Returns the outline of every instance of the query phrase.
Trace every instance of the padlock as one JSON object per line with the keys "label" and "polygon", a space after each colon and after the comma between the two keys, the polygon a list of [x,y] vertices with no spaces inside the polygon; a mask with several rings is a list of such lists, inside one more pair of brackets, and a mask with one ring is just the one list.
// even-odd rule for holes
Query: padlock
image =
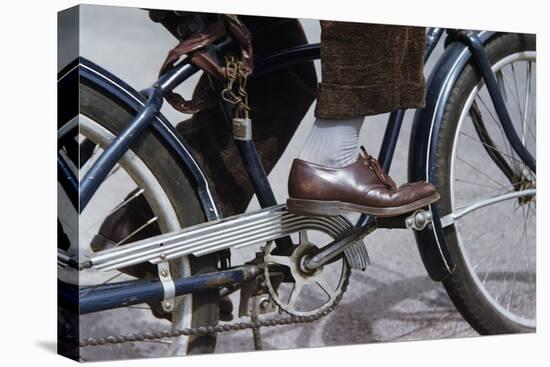
{"label": "padlock", "polygon": [[246,117],[244,118],[239,117],[235,117],[233,120],[233,138],[237,140],[248,141],[252,139],[252,128],[251,119]]}

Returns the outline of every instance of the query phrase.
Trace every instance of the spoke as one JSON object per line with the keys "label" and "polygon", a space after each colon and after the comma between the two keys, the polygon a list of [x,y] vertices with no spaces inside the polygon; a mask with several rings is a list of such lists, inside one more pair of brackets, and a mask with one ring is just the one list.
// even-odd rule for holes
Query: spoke
{"label": "spoke", "polygon": [[463,162],[477,172],[502,188],[503,187],[505,187],[500,183],[482,171],[465,160],[459,156],[457,154],[457,159],[461,160]]}
{"label": "spoke", "polygon": [[[489,259],[494,259],[494,253],[499,247],[500,246],[495,246],[492,251],[491,251],[481,258],[473,268],[474,270],[478,268],[481,264],[485,263],[485,260]],[[503,227],[506,228],[508,224],[512,221],[512,217],[509,217],[507,221],[503,224]],[[477,239],[474,240],[477,241],[483,237],[487,234],[491,232],[487,231]],[[502,238],[504,234],[501,234],[500,238]]]}
{"label": "spoke", "polygon": [[478,93],[477,97],[485,108],[486,110],[489,114],[492,119],[501,130],[502,133],[505,133],[504,132],[501,125],[499,121],[493,113],[491,109],[490,110],[488,106],[486,103],[483,98],[482,98],[480,93]]}
{"label": "spoke", "polygon": [[[492,272],[492,265],[486,273],[484,278],[482,282],[482,285],[485,285],[486,282],[490,273]],[[492,256],[491,257],[492,259]]]}
{"label": "spoke", "polygon": [[[488,259],[494,260],[494,256],[493,256],[496,250],[501,248],[499,246],[495,246],[489,253],[487,253],[483,256],[481,258],[474,267],[474,269],[476,269]],[[500,225],[503,229],[499,236],[498,237],[499,240],[504,238],[506,228],[508,228],[508,224],[515,218],[513,216],[509,216],[505,222]],[[490,273],[487,273],[483,282],[484,285],[486,280],[489,274]],[[518,206],[514,211],[522,207],[523,206],[519,205]],[[486,233],[490,233],[490,231],[486,231],[485,234],[481,235],[482,238]],[[497,241],[495,242],[501,243],[501,241]],[[490,262],[491,265],[494,262]],[[492,266],[490,269],[492,270]],[[457,223],[461,224],[460,222]],[[473,240],[476,241],[478,240]]]}
{"label": "spoke", "polygon": [[[504,142],[508,141],[507,140],[504,130],[501,124],[499,119],[496,118],[491,109],[490,110],[487,104],[482,97],[480,93],[477,94],[479,95],[475,98],[479,98],[480,102],[481,102],[485,109],[489,114],[493,121],[494,121],[500,132],[503,143]],[[511,148],[507,145],[505,145],[505,147],[511,157],[512,154]]]}
{"label": "spoke", "polygon": [[297,300],[304,286],[303,283],[299,282],[295,282],[293,288],[287,305],[294,308]]}
{"label": "spoke", "polygon": [[329,300],[332,300],[334,296],[334,292],[331,288],[327,281],[322,277],[317,280],[316,279],[316,284],[326,293],[329,298]]}
{"label": "spoke", "polygon": [[[524,128],[525,122],[523,119],[523,114],[520,101],[518,87],[516,78],[515,73],[515,69],[512,63],[511,66],[514,77],[514,82],[516,89],[515,97],[515,102],[517,106],[519,111],[519,116],[521,120],[522,118],[522,122],[521,126],[523,135],[524,137],[525,134]],[[512,93],[512,89],[508,84],[505,77],[504,80],[506,84]],[[524,167],[524,163],[520,161],[521,166],[519,167]],[[526,114],[527,112],[528,106],[525,106]],[[531,130],[531,135],[533,135],[532,131]],[[525,95],[528,95],[527,91]],[[523,138],[522,141],[524,140]]]}
{"label": "spoke", "polygon": [[119,273],[115,275],[103,282],[93,286],[86,292],[83,294],[82,294],[79,296],[80,298],[85,296],[89,294],[95,290],[97,288],[102,285],[104,285],[109,283],[121,276],[121,275],[125,273],[120,272]]}
{"label": "spoke", "polygon": [[[96,145],[93,150],[92,153],[88,159],[83,166],[80,167],[80,171],[83,172],[87,172],[89,168],[89,167],[95,160],[93,159],[95,155],[96,155],[100,148],[99,145]],[[84,176],[83,174],[82,176]]]}
{"label": "spoke", "polygon": [[521,204],[520,206],[519,204],[518,206],[514,208],[512,212],[515,212],[522,208]]}
{"label": "spoke", "polygon": [[472,136],[467,133],[466,134],[463,130],[459,133],[489,148],[490,149],[494,150],[507,157],[523,165],[524,163],[511,155],[508,154],[503,152],[494,146],[481,141]]}
{"label": "spoke", "polygon": [[524,238],[525,234],[527,230],[527,222],[525,208],[526,207],[522,206],[522,212],[524,220],[523,227],[521,234],[520,233],[520,238]]}
{"label": "spoke", "polygon": [[516,280],[516,278],[517,272],[514,272],[513,275],[512,283],[509,294],[508,301],[506,306],[506,310],[509,311],[510,306],[512,298],[513,298],[514,291]]}
{"label": "spoke", "polygon": [[299,238],[300,244],[309,243],[309,241],[308,236],[306,231],[300,231],[299,234]]}
{"label": "spoke", "polygon": [[[491,265],[489,269],[486,273],[484,278],[482,282],[483,285],[485,285],[489,275],[492,271],[495,258],[494,254],[496,250],[501,248],[499,246],[495,246],[489,253],[485,254],[485,255],[479,263],[478,265],[485,262],[485,260],[489,259],[493,261],[489,262],[490,266]],[[502,243],[501,239],[503,239],[506,232],[505,229],[504,229],[498,238],[499,239],[498,243]],[[511,221],[511,217],[509,217],[509,219],[505,224],[509,223]],[[506,226],[502,226],[505,227],[506,229]]]}
{"label": "spoke", "polygon": [[123,243],[128,239],[132,237],[148,226],[157,221],[158,218],[156,216],[150,219],[145,223],[129,234],[121,240],[117,242],[114,246],[115,247],[116,247]]}
{"label": "spoke", "polygon": [[[496,188],[493,190],[485,192],[484,194],[490,194],[495,193],[501,190],[504,190],[508,192],[507,188],[511,190],[508,191],[512,192],[510,191],[515,191],[515,184],[516,185],[520,184],[523,181],[517,181],[512,183],[511,183],[508,185],[507,185],[502,186],[504,187]],[[512,190],[513,188],[514,190]]]}
{"label": "spoke", "polygon": [[[507,78],[506,78],[503,73],[503,79],[506,86],[507,86],[511,93],[513,97],[515,103],[519,111],[519,114],[520,118],[522,117],[523,113],[522,114],[522,109],[519,100],[519,96],[516,88],[516,93],[514,93],[512,89],[508,83]],[[514,72],[513,64],[511,64],[512,71]]]}
{"label": "spoke", "polygon": [[[98,152],[101,148],[97,145],[96,145],[91,155],[87,160],[84,165],[80,167],[81,177],[85,176],[86,175],[81,173],[85,172],[84,173],[88,171],[90,167],[88,167],[94,164],[96,160],[92,158],[98,153]],[[107,181],[110,177],[120,170],[121,166],[117,163],[111,170],[104,180],[103,182]]]}
{"label": "spoke", "polygon": [[530,124],[526,124],[527,130],[530,134],[533,139],[533,140],[536,144],[536,137],[535,132],[534,134],[531,128]]}
{"label": "spoke", "polygon": [[106,218],[118,210],[143,194],[145,190],[142,187],[133,194],[118,204],[102,217],[101,217],[83,230],[82,231],[82,232],[86,232],[90,230],[90,229],[94,227]]}
{"label": "spoke", "polygon": [[[525,205],[520,205],[522,208],[524,223],[522,231],[519,238],[520,243],[520,245],[523,241],[525,249],[527,246],[527,236],[526,238],[527,230],[527,215],[525,209]],[[517,273],[517,269],[516,268],[513,274],[512,284],[509,292],[510,294],[506,307],[507,311],[509,311],[509,309],[512,297],[513,297],[516,280]],[[526,253],[524,249],[524,254]],[[528,205],[528,209],[529,211],[529,207]]]}
{"label": "spoke", "polygon": [[461,179],[455,179],[455,181],[464,183],[472,185],[494,189],[494,191],[497,191],[502,189],[502,187],[498,188],[494,186],[484,184],[476,183],[474,182]]}
{"label": "spoke", "polygon": [[526,248],[527,246],[527,223],[529,206],[526,213],[525,208],[525,206],[522,206],[522,211],[524,220],[522,232],[520,236],[520,241],[522,238],[525,245]]}
{"label": "spoke", "polygon": [[[471,241],[478,243],[478,241],[479,241],[488,234],[490,233],[489,231],[485,231],[485,232],[481,234],[481,235]],[[473,266],[473,270],[475,270],[483,263],[486,258],[485,256],[484,258],[479,261],[478,262],[478,263]]]}
{"label": "spoke", "polygon": [[[497,284],[497,286],[498,293],[495,298],[494,296],[495,302],[500,304],[499,301],[500,297],[501,297],[503,285],[498,286]],[[508,272],[504,272],[504,277],[501,282],[501,283],[498,284],[504,283],[505,284],[509,274]],[[496,281],[499,281],[499,278],[497,277]],[[497,272],[498,275],[501,272]]]}
{"label": "spoke", "polygon": [[103,182],[107,181],[109,178],[119,171],[121,167],[120,164],[116,164],[106,177]]}
{"label": "spoke", "polygon": [[529,203],[527,209],[527,213],[526,220],[530,218],[529,214],[531,213],[532,216],[535,216],[535,212],[531,207],[531,203]]}
{"label": "spoke", "polygon": [[505,86],[503,80],[504,76],[503,75],[502,69],[494,73],[497,81],[498,88],[500,91],[502,95],[504,101],[507,102],[508,98]]}
{"label": "spoke", "polygon": [[131,196],[120,203],[112,209],[110,210],[106,216],[108,216],[116,211],[143,194],[145,190],[142,188],[141,188],[132,195]]}
{"label": "spoke", "polygon": [[289,267],[291,266],[291,262],[290,257],[286,256],[274,255],[269,255],[266,260],[266,262],[271,263],[273,263],[286,266]]}
{"label": "spoke", "polygon": [[514,64],[512,64],[514,63],[510,64],[512,71],[514,81],[515,89],[516,93],[515,93],[517,104],[519,110],[520,116],[521,119],[523,115],[523,110],[522,110],[520,101],[518,84],[517,81]]}

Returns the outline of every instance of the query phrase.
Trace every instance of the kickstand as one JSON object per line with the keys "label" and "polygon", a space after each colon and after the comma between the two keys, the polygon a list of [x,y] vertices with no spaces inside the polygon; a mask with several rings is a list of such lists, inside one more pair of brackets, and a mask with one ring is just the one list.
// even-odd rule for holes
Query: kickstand
{"label": "kickstand", "polygon": [[254,301],[253,305],[251,315],[250,315],[252,323],[256,324],[255,325],[252,329],[254,343],[254,347],[256,351],[261,350],[263,349],[262,345],[262,341],[261,337],[260,328],[258,324],[259,319],[258,314],[258,303]]}

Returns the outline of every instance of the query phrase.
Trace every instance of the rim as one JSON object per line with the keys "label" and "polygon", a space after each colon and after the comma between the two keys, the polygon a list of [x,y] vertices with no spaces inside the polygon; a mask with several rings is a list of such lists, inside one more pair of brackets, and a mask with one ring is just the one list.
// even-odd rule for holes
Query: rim
{"label": "rim", "polygon": [[[519,202],[517,207],[512,206],[511,216],[522,214],[524,222],[520,240],[524,242],[520,249],[520,253],[529,255],[530,247],[534,248],[536,242],[532,230],[527,239],[527,220],[532,219],[528,227],[535,226],[536,196],[536,177],[530,171],[525,172],[525,165],[519,163],[511,147],[501,154],[511,162],[515,172],[521,169],[525,177],[532,177],[533,187],[528,187],[517,190],[510,188],[501,193],[504,189],[498,185],[496,191],[494,184],[499,184],[496,176],[491,175],[489,166],[484,166],[481,170],[459,156],[457,151],[460,139],[473,140],[472,134],[466,134],[463,130],[474,102],[480,101],[492,124],[496,125],[496,121],[490,110],[491,104],[485,102],[481,96],[486,89],[482,80],[470,93],[462,110],[454,138],[451,162],[451,180],[450,184],[452,212],[441,219],[444,226],[453,224],[460,249],[464,257],[469,273],[484,297],[501,314],[511,321],[528,328],[536,328],[536,305],[534,301],[536,294],[536,274],[532,278],[532,287],[527,286],[527,292],[532,290],[533,294],[526,298],[532,299],[532,318],[528,318],[523,311],[518,314],[512,311],[524,303],[514,298],[514,294],[521,297],[521,289],[517,289],[519,269],[505,272],[502,280],[512,282],[511,287],[504,296],[493,287],[488,286],[493,283],[488,276],[495,272],[494,264],[481,266],[489,256],[494,263],[494,253],[484,254],[484,259],[478,259],[481,246],[466,243],[463,234],[469,237],[469,232],[464,230],[465,227],[474,228],[468,221],[474,221],[472,215],[476,216],[477,226],[485,228],[484,241],[478,243],[486,243],[488,228],[495,228],[480,225],[479,215],[494,207],[504,208],[512,203]],[[507,96],[508,106],[515,103],[518,114],[513,120],[520,121],[519,132],[523,142],[527,147],[530,139],[536,147],[536,135],[528,123],[532,120],[536,131],[535,101],[534,94],[535,87],[533,65],[536,65],[536,51],[514,53],[498,61],[492,68],[496,74],[499,85]],[[485,179],[483,192],[483,197],[475,203],[471,201],[466,205],[461,204],[456,186],[460,181],[460,186],[472,186],[473,182],[457,179],[457,165],[470,166],[470,171],[480,170],[476,175]],[[526,67],[525,76],[525,96],[522,101],[519,97],[521,88],[518,86],[516,65],[525,62]],[[527,263],[527,272],[520,277],[529,276],[529,269],[535,274],[534,256]],[[525,204],[520,203],[521,198],[533,198],[526,213]],[[490,224],[500,219],[501,215],[490,216],[484,215]],[[496,164],[491,161],[487,153],[482,152],[496,170]],[[513,81],[505,75],[506,71],[513,73]],[[499,255],[508,253],[500,248]],[[478,139],[476,143],[484,149],[482,144]],[[529,115],[529,108],[533,104],[533,110]],[[509,243],[508,238],[504,237],[504,242]],[[519,256],[512,259],[523,259]],[[474,126],[470,117],[470,125]],[[530,208],[533,201],[534,209]],[[500,237],[507,233],[501,232]],[[532,209],[532,216],[528,217]],[[492,195],[486,195],[492,191]],[[503,138],[504,143],[508,142]]]}
{"label": "rim", "polygon": [[[151,223],[157,222],[162,233],[176,230],[181,228],[175,211],[160,184],[146,165],[133,151],[129,150],[121,159],[104,183],[113,178],[120,167],[138,188],[137,195],[126,199],[107,211],[105,215],[91,219],[92,224],[83,222],[79,215],[79,227],[89,231],[100,225],[105,217],[112,213],[115,209],[127,204],[138,196],[143,195],[154,214]],[[111,132],[92,119],[81,114],[68,122],[65,126],[73,126],[78,122],[79,133],[93,142],[102,149],[107,146],[115,137]],[[172,328],[187,328],[192,326],[192,312],[185,312],[192,309],[192,295],[177,297],[174,307]],[[179,355],[187,353],[188,337],[183,336],[173,340],[168,351],[168,355]],[[172,262],[171,266],[175,271],[184,276],[190,276],[190,266],[188,257],[182,257],[178,263]],[[90,213],[90,208],[93,212],[93,204],[84,209],[83,215],[92,216],[96,213]],[[62,128],[58,132],[58,139],[71,130]],[[88,161],[79,171],[79,175],[88,168],[93,156]],[[79,256],[85,255],[88,249],[82,248],[78,250]],[[80,247],[88,247],[90,241],[81,241]],[[120,272],[116,275],[108,277],[107,282],[117,279]],[[145,228],[147,224],[138,228],[138,230]],[[85,283],[86,274],[82,274],[83,278]],[[97,202],[97,195],[92,200]],[[97,194],[101,194],[101,186]],[[118,181],[125,181],[121,177]],[[138,234],[135,230],[132,235]],[[129,193],[125,190],[124,195]],[[111,201],[108,205],[113,206]],[[151,318],[155,317],[151,313]]]}

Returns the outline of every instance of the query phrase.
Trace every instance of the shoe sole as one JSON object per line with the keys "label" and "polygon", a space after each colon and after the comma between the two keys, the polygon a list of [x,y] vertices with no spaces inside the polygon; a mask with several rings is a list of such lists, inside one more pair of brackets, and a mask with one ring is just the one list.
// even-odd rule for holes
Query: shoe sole
{"label": "shoe sole", "polygon": [[344,211],[350,211],[363,213],[378,217],[390,217],[402,215],[424,207],[437,201],[440,197],[439,192],[405,205],[394,207],[385,207],[383,208],[359,205],[345,202],[337,201],[310,200],[289,198],[287,201],[287,208],[289,212],[297,215],[322,216],[335,216],[342,215]]}

